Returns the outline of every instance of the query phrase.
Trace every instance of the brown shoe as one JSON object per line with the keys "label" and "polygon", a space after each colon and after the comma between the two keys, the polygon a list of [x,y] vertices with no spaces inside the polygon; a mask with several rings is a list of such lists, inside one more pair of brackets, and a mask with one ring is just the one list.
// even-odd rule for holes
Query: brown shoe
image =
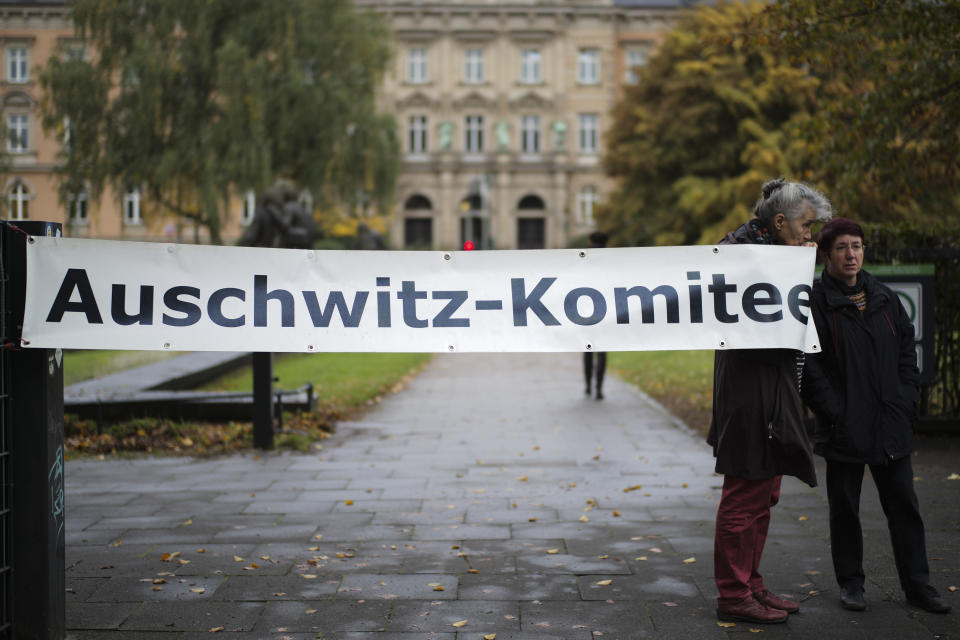
{"label": "brown shoe", "polygon": [[753,594],[755,599],[769,608],[778,610],[785,611],[789,614],[799,613],[799,605],[793,601],[779,597],[768,590],[764,590]]}
{"label": "brown shoe", "polygon": [[717,620],[728,622],[745,622],[763,624],[784,623],[787,619],[788,615],[786,611],[770,608],[760,602],[751,595],[737,602],[727,605],[718,605],[717,612]]}

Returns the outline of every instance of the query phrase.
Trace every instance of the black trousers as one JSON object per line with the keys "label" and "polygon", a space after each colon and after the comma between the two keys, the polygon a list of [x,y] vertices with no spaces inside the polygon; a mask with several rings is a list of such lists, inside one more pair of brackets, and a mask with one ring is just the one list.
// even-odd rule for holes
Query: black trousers
{"label": "black trousers", "polygon": [[[909,455],[884,465],[869,465],[876,486],[883,511],[886,517],[899,578],[903,591],[911,595],[929,583],[929,571],[925,541],[925,532],[913,483],[912,465]],[[860,498],[865,465],[861,463],[843,463],[827,460],[827,486],[830,515],[831,550],[835,573],[839,586],[851,591],[862,590],[864,582],[863,557],[863,540],[859,514]]]}
{"label": "black trousers", "polygon": [[584,352],[584,372],[587,392],[590,393],[594,369],[594,355],[596,355],[596,382],[595,389],[602,390],[603,381],[605,373],[607,353],[603,352]]}

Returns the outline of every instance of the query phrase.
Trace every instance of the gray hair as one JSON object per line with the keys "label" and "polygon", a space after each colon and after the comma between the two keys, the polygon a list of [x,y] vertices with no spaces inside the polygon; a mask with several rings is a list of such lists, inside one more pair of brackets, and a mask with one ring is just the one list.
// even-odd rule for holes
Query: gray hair
{"label": "gray hair", "polygon": [[798,182],[789,182],[782,178],[778,178],[765,183],[762,188],[762,196],[757,202],[754,208],[754,214],[762,223],[769,224],[778,213],[782,213],[790,220],[797,218],[805,211],[807,206],[811,207],[815,212],[816,220],[825,220],[830,218],[833,213],[831,203],[823,194],[808,185]]}

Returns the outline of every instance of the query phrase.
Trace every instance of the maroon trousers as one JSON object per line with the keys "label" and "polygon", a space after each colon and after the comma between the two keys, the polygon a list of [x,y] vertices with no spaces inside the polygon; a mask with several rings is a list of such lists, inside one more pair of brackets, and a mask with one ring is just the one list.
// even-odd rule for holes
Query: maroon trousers
{"label": "maroon trousers", "polygon": [[770,522],[770,508],[778,503],[782,476],[759,480],[750,480],[726,474],[716,520],[714,563],[715,579],[718,591],[718,605],[732,604],[765,589],[762,577],[758,570]]}

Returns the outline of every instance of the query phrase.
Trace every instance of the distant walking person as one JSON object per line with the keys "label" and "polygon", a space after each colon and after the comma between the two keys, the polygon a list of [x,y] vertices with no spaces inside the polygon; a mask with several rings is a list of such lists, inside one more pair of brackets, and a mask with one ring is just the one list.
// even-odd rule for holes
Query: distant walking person
{"label": "distant walking person", "polygon": [[910,453],[915,449],[912,434],[919,396],[913,326],[896,294],[863,270],[864,234],[860,224],[845,218],[835,218],[826,224],[817,239],[825,270],[820,280],[814,284],[811,306],[822,349],[810,358],[803,377],[803,398],[816,415],[815,452],[826,459],[832,559],[843,608],[858,611],[866,610],[864,595],[863,541],[859,513],[860,500],[865,464],[870,468],[888,524],[900,584],[909,603],[931,613],[948,613],[951,609],[930,584],[924,527],[914,489]]}
{"label": "distant walking person", "polygon": [[[585,381],[585,393],[587,396],[591,395],[592,386],[595,392],[597,400],[602,400],[604,396],[602,391],[602,387],[605,374],[607,356],[606,352],[585,352],[583,355],[583,361]],[[589,235],[589,248],[605,248],[609,237],[602,231],[595,231]],[[596,375],[595,385],[592,385],[594,377],[594,371]]]}
{"label": "distant walking person", "polygon": [[[803,425],[802,407],[798,386],[803,353],[786,349],[746,349],[715,352],[715,362],[712,422],[708,437],[716,458],[716,472],[724,474],[723,488],[716,518],[714,569],[718,595],[717,615],[720,620],[756,623],[779,623],[800,609],[795,602],[776,596],[766,588],[759,566],[770,522],[770,510],[779,500],[782,475],[793,475],[811,486],[817,485],[812,450]],[[831,203],[820,193],[805,184],[778,179],[765,183],[754,211],[756,217],[727,235],[720,244],[811,245],[811,226],[814,221],[831,217]]]}

